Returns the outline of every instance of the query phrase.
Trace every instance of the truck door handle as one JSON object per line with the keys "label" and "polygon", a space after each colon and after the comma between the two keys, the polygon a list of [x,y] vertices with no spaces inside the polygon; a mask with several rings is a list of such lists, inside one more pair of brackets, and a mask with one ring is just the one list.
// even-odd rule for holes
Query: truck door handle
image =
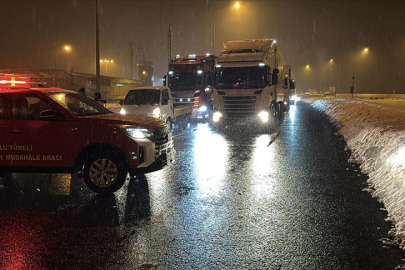
{"label": "truck door handle", "polygon": [[23,134],[23,132],[19,130],[14,130],[9,133],[11,134]]}

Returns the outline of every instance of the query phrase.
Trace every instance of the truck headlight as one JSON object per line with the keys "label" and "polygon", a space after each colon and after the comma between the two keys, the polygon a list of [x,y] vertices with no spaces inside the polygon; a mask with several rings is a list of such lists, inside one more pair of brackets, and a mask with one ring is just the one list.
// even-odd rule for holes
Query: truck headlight
{"label": "truck headlight", "polygon": [[125,115],[126,113],[125,109],[123,108],[121,108],[120,113],[120,114]]}
{"label": "truck headlight", "polygon": [[155,118],[159,119],[161,115],[161,113],[160,108],[155,108],[152,113],[152,116]]}
{"label": "truck headlight", "polygon": [[203,112],[204,112],[208,109],[207,108],[206,106],[202,106],[198,108],[198,111]]}
{"label": "truck headlight", "polygon": [[217,111],[213,113],[213,121],[215,122],[219,122],[220,118],[222,117],[222,113],[218,111]]}
{"label": "truck headlight", "polygon": [[152,137],[153,136],[153,132],[149,130],[144,128],[132,127],[122,127],[123,130],[131,137],[137,139],[148,139]]}
{"label": "truck headlight", "polygon": [[265,111],[261,111],[258,115],[258,116],[261,120],[263,123],[267,123],[269,120],[269,112]]}

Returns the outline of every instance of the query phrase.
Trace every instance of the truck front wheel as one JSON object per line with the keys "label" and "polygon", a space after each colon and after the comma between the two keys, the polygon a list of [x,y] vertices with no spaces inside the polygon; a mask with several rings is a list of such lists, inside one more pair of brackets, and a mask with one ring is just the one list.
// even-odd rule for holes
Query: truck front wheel
{"label": "truck front wheel", "polygon": [[169,117],[166,121],[167,128],[170,130],[172,130],[173,122],[172,124],[172,119],[170,118]]}
{"label": "truck front wheel", "polygon": [[88,187],[93,191],[97,193],[110,193],[114,192],[118,190],[122,187],[125,182],[127,175],[128,170],[126,164],[115,156],[109,154],[108,156],[95,153],[92,153],[87,159],[84,164],[82,174],[84,181]]}

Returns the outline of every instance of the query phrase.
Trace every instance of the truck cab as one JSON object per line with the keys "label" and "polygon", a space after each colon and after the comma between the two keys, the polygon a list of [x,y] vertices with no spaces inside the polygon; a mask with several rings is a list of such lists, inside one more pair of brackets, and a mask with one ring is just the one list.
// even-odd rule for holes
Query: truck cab
{"label": "truck cab", "polygon": [[211,116],[213,104],[213,87],[215,75],[214,73],[216,56],[212,55],[205,55],[199,56],[192,54],[187,56],[176,56],[176,58],[169,63],[168,72],[164,80],[164,84],[168,86],[171,90],[174,98],[175,105],[183,105],[188,104],[193,106],[193,110],[191,116],[191,120],[205,120]]}
{"label": "truck cab", "polygon": [[214,104],[213,123],[217,126],[247,125],[267,128],[271,125],[275,115],[281,112],[284,102],[289,105],[288,101],[289,95],[288,89],[283,85],[286,68],[283,57],[277,46],[276,39],[266,39],[239,40],[223,43],[221,53],[217,58],[215,70],[216,74],[214,97]]}

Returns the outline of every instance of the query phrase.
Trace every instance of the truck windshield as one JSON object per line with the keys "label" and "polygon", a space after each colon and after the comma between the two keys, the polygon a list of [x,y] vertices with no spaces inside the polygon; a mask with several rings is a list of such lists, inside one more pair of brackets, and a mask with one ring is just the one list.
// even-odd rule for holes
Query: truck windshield
{"label": "truck windshield", "polygon": [[251,67],[233,67],[219,68],[217,69],[216,86],[217,89],[243,89],[262,88],[266,86],[267,84],[266,68],[261,66],[255,66]]}
{"label": "truck windshield", "polygon": [[169,88],[173,91],[193,91],[200,90],[203,86],[203,82],[204,74],[199,74],[195,72],[192,72],[188,73],[179,73],[171,75],[168,76],[168,84]]}
{"label": "truck windshield", "polygon": [[139,90],[133,90],[129,91],[125,99],[123,104],[126,105],[156,105],[160,103],[160,90],[150,89],[143,89]]}
{"label": "truck windshield", "polygon": [[57,92],[52,92],[47,94],[48,96],[68,110],[69,110],[72,115],[77,116],[86,116],[93,115],[108,114],[113,113],[95,101],[87,97],[77,93]]}

